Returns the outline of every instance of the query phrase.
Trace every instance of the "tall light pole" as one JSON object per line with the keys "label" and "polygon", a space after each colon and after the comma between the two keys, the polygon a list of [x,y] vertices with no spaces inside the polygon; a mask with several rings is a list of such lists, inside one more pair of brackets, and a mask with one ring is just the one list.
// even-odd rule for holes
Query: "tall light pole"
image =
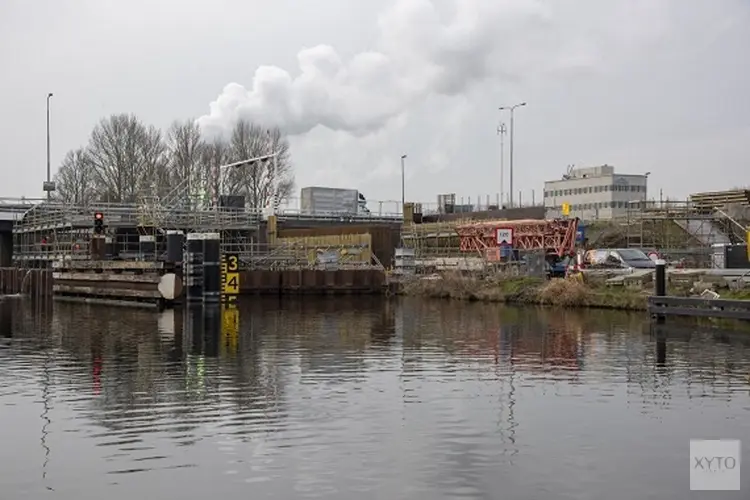
{"label": "tall light pole", "polygon": [[502,210],[504,202],[504,141],[504,137],[507,131],[507,128],[504,123],[500,123],[497,129],[497,132],[500,137],[500,200],[499,199],[500,206],[497,208]]}
{"label": "tall light pole", "polygon": [[53,93],[48,93],[46,101],[47,103],[46,129],[47,149],[47,161],[46,178],[47,184],[45,185],[45,189],[47,192],[47,200],[49,203],[51,196],[51,191],[49,190],[51,178],[50,159],[50,98],[53,97]]}
{"label": "tall light pole", "polygon": [[405,199],[405,160],[407,157],[406,153],[401,156],[401,192],[401,208],[402,214],[404,213]]}
{"label": "tall light pole", "polygon": [[514,191],[513,182],[514,160],[514,110],[519,107],[526,106],[527,102],[523,102],[510,106],[504,106],[499,108],[499,110],[510,110],[510,166],[509,185],[510,191],[509,202],[511,209],[513,206],[513,199]]}

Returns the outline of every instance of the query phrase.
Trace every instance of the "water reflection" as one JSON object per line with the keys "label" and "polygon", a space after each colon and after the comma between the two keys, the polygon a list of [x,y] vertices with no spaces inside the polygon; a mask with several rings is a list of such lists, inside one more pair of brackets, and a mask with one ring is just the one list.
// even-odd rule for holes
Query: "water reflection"
{"label": "water reflection", "polygon": [[14,498],[34,497],[42,487],[52,489],[59,498],[131,498],[139,493],[154,498],[224,494],[226,498],[245,498],[251,482],[253,497],[418,498],[522,498],[640,497],[682,498],[687,488],[687,471],[683,466],[688,440],[695,437],[742,437],[750,434],[750,335],[669,324],[654,330],[643,315],[533,309],[412,300],[303,298],[299,300],[259,299],[243,302],[237,312],[208,307],[162,313],[58,303],[52,309],[21,301],[0,304],[0,405],[6,425],[0,427],[0,464],[5,470],[0,487]]}

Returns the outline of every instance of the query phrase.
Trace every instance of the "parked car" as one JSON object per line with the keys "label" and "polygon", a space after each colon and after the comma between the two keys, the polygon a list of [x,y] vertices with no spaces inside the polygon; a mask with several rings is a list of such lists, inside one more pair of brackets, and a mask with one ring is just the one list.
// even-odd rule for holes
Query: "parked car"
{"label": "parked car", "polygon": [[655,262],[646,253],[639,249],[629,248],[617,248],[615,249],[599,249],[587,251],[584,257],[584,267],[596,269],[619,269],[651,269],[655,268]]}

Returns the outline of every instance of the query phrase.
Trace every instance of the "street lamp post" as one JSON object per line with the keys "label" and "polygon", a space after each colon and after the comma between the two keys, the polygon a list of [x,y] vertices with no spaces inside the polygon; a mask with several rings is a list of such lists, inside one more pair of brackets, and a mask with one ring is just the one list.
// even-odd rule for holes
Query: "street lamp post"
{"label": "street lamp post", "polygon": [[506,123],[500,123],[497,129],[497,132],[500,137],[500,194],[499,205],[498,209],[502,209],[504,202],[504,137],[507,131]]}
{"label": "street lamp post", "polygon": [[405,199],[405,160],[407,157],[406,153],[401,156],[401,208],[402,214],[404,213]]}
{"label": "street lamp post", "polygon": [[523,102],[510,106],[504,106],[499,108],[499,110],[510,110],[510,149],[509,156],[510,162],[509,185],[509,204],[512,209],[513,205],[513,199],[514,189],[513,184],[514,162],[514,110],[519,107],[526,106],[527,102]]}
{"label": "street lamp post", "polygon": [[45,189],[47,192],[47,201],[49,202],[51,197],[50,184],[51,178],[50,155],[50,98],[53,97],[53,93],[48,93],[46,101],[47,102],[46,113],[46,129],[47,151],[46,180]]}

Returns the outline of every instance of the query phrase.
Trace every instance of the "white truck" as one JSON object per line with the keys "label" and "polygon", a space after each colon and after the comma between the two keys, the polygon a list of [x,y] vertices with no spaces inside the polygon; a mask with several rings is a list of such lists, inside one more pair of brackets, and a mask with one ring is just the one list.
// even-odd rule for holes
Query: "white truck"
{"label": "white truck", "polygon": [[301,214],[312,215],[341,214],[344,215],[365,215],[370,213],[366,205],[366,199],[358,190],[354,189],[331,188],[327,187],[314,187],[301,188]]}

